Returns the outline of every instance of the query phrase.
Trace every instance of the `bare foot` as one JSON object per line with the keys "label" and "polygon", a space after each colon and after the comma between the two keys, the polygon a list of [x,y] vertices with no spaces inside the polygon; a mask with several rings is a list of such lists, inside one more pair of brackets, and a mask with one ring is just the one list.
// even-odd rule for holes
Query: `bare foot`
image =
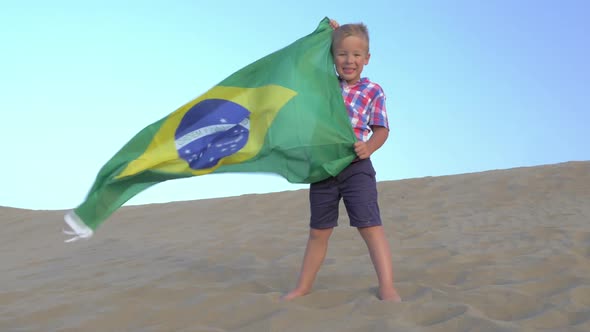
{"label": "bare foot", "polygon": [[402,302],[401,298],[394,287],[391,288],[383,289],[379,289],[378,298],[383,301]]}
{"label": "bare foot", "polygon": [[281,299],[285,301],[288,301],[298,297],[303,296],[309,293],[309,291],[305,291],[297,289],[295,289],[290,292],[282,296]]}

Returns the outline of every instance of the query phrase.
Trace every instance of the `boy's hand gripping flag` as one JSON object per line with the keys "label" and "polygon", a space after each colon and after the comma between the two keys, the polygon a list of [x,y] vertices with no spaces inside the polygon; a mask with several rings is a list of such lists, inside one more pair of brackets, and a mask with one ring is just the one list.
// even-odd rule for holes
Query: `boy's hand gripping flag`
{"label": "boy's hand gripping flag", "polygon": [[334,68],[330,51],[332,30],[328,18],[324,18],[314,32],[286,47],[259,60],[236,72],[201,96],[189,102],[164,118],[146,127],[134,137],[102,167],[85,200],[75,209],[66,214],[65,221],[73,230],[74,239],[92,236],[94,230],[116,210],[138,193],[153,185],[167,180],[221,172],[267,172],[279,174],[292,183],[313,183],[337,174],[356,157],[352,148],[356,139],[349,121]]}

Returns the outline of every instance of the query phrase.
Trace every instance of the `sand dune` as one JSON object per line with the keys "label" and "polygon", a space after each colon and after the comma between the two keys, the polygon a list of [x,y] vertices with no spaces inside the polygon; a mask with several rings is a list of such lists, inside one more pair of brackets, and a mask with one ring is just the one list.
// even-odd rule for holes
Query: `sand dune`
{"label": "sand dune", "polygon": [[560,164],[450,176],[382,182],[379,187],[383,220],[392,246],[397,286],[405,302],[384,303],[377,300],[375,275],[362,239],[348,223],[344,210],[331,242],[328,256],[311,294],[288,303],[279,300],[280,295],[294,286],[307,235],[308,213],[306,190],[229,198],[123,207],[89,240],[64,244],[62,211],[34,211],[0,207],[0,331],[463,331],[590,331],[590,162],[571,162]]}

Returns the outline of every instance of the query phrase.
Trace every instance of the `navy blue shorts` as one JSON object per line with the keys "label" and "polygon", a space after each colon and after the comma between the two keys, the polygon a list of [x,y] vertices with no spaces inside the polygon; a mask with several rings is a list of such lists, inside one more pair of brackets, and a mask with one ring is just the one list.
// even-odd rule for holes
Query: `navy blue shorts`
{"label": "navy blue shorts", "polygon": [[338,225],[339,206],[340,199],[343,198],[351,226],[356,227],[365,227],[382,225],[378,203],[376,180],[375,176],[376,174],[370,159],[364,159],[352,163],[339,174],[335,177],[331,177],[325,180],[311,184],[309,193],[311,212],[310,227],[316,229],[324,229],[334,227]]}

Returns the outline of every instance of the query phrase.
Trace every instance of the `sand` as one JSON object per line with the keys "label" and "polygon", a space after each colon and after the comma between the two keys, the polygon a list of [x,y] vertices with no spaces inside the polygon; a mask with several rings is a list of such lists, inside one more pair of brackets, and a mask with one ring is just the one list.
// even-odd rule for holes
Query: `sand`
{"label": "sand", "polygon": [[590,331],[590,162],[570,162],[552,165],[379,183],[382,215],[393,252],[396,285],[405,302],[387,304],[376,299],[376,279],[365,245],[354,228],[349,227],[344,210],[331,240],[328,255],[311,294],[287,303],[278,298],[295,285],[307,236],[308,215],[307,190],[185,202],[124,207],[114,214],[91,239],[65,244],[63,211],[35,211],[0,207],[0,331],[390,331]]}

